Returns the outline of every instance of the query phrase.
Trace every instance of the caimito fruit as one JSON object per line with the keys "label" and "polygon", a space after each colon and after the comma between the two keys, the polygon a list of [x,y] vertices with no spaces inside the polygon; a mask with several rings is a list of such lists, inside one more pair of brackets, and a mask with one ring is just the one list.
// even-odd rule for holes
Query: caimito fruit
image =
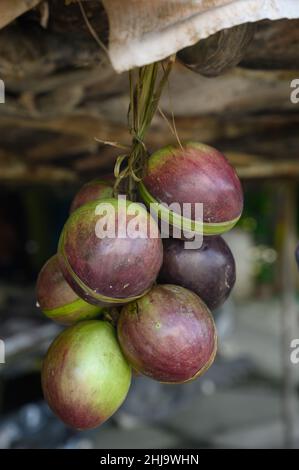
{"label": "caimito fruit", "polygon": [[77,208],[91,201],[107,198],[113,197],[113,183],[111,179],[109,180],[95,179],[83,185],[74,198],[71,205],[70,212],[74,212]]}
{"label": "caimito fruit", "polygon": [[[211,147],[200,143],[189,142],[182,149],[171,146],[162,149],[151,155],[148,162],[147,172],[139,187],[141,196],[146,204],[151,206],[158,213],[160,218],[169,219],[172,226],[182,227],[182,221],[187,217],[182,217],[188,209],[187,218],[190,222],[191,231],[202,233],[206,235],[218,235],[231,229],[237,222],[241,215],[243,207],[243,191],[238,176],[223,154]],[[197,211],[198,203],[203,204],[203,216]],[[178,207],[167,208],[175,203]],[[202,222],[203,226],[197,223]]]}
{"label": "caimito fruit", "polygon": [[155,285],[147,295],[123,307],[118,322],[118,336],[121,347],[126,357],[135,370],[156,380],[168,383],[182,383],[194,379],[206,371],[212,363],[216,354],[217,344],[216,330],[212,316],[209,310],[202,300],[194,293],[180,286],[168,285]]}
{"label": "caimito fruit", "polygon": [[40,271],[37,281],[36,292],[38,305],[46,316],[58,323],[65,325],[70,325],[79,321],[91,319],[96,317],[103,313],[104,308],[87,303],[76,294],[63,277],[56,254],[47,261]]}
{"label": "caimito fruit", "polygon": [[222,237],[218,236],[212,236],[210,237],[204,237],[202,246],[198,249],[188,249],[184,247],[184,242],[178,239],[169,239],[163,241],[164,249],[164,258],[162,268],[159,277],[160,282],[180,285],[196,293],[206,304],[211,311],[221,306],[228,297],[235,283],[236,277],[236,271],[234,258],[230,249]]}
{"label": "caimito fruit", "polygon": [[58,250],[60,266],[64,276],[76,293],[87,301],[96,305],[120,305],[131,301],[143,295],[151,288],[157,277],[162,264],[163,256],[163,246],[156,223],[150,215],[142,205],[125,200],[112,198],[91,202],[80,207],[71,214],[65,225],[60,238]]}
{"label": "caimito fruit", "polygon": [[68,425],[77,429],[84,430],[97,427],[113,415],[123,402],[129,390],[131,379],[131,368],[124,357],[118,344],[114,329],[110,323],[94,320],[79,323],[63,331],[51,345],[44,360],[42,371],[42,385],[45,398],[53,412]]}

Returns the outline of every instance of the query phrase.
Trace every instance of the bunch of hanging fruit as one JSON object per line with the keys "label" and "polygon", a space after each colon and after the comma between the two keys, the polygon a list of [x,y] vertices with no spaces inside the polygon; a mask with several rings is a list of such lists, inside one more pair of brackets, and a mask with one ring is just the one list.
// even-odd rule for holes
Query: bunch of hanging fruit
{"label": "bunch of hanging fruit", "polygon": [[[235,282],[235,263],[231,251],[220,235],[233,227],[241,216],[243,201],[241,184],[233,168],[219,151],[206,145],[193,142],[165,148],[149,155],[143,142],[145,132],[155,111],[166,73],[157,86],[157,64],[142,69],[131,83],[131,101],[130,112],[134,114],[129,128],[133,136],[132,149],[117,162],[116,180],[95,180],[83,186],[73,201],[68,219],[60,236],[57,254],[50,259],[41,270],[37,283],[37,299],[41,309],[52,320],[68,326],[50,346],[42,367],[42,384],[45,397],[53,411],[66,423],[78,429],[88,429],[100,425],[118,409],[128,393],[132,370],[158,381],[171,384],[188,382],[203,374],[213,362],[217,348],[217,336],[211,312],[222,304],[230,294]],[[139,227],[139,237],[133,238],[127,234],[99,237],[95,228],[101,216],[97,209],[100,203],[113,210],[105,212],[106,220],[114,226],[118,224],[119,200],[117,190],[125,192],[132,200],[121,199],[125,214],[125,227],[130,224],[136,212],[143,223]],[[200,248],[187,249],[184,239],[174,238],[174,231],[183,218],[193,234],[197,231],[204,237]],[[200,221],[196,219],[197,213],[191,210],[187,221],[179,210],[171,209],[173,202],[180,208],[185,204],[203,204],[203,214]],[[167,215],[170,226],[170,237],[163,239],[158,230]],[[157,227],[158,236],[150,237],[148,227]],[[155,218],[149,210],[151,204],[158,209]],[[120,165],[127,160],[128,165],[122,170]]]}

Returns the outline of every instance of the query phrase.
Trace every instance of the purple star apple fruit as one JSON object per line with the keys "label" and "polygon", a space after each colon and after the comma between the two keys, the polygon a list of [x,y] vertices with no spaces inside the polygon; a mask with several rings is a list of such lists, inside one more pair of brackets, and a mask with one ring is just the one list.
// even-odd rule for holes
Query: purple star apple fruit
{"label": "purple star apple fruit", "polygon": [[135,370],[158,381],[169,383],[180,383],[192,380],[204,373],[211,365],[215,357],[217,346],[217,339],[215,325],[210,311],[201,299],[194,293],[182,287],[173,285],[155,285],[150,292],[141,298],[123,307],[118,322],[118,336],[121,347],[127,359]]}
{"label": "purple star apple fruit", "polygon": [[[231,229],[237,222],[241,215],[243,207],[243,194],[240,181],[234,169],[222,153],[212,147],[199,143],[190,142],[185,144],[183,148],[178,148],[171,146],[161,149],[150,156],[146,173],[139,187],[141,196],[146,204],[152,204],[161,219],[170,218],[171,225],[182,228],[182,216],[190,221],[191,227],[190,232],[198,232],[207,235],[218,235]],[[203,204],[203,216],[197,209],[199,203]],[[190,205],[191,211],[185,216],[186,204]],[[178,204],[174,209],[168,207],[172,204]]]}
{"label": "purple star apple fruit", "polygon": [[47,317],[60,324],[66,325],[70,325],[79,321],[91,319],[96,317],[103,313],[103,308],[87,303],[76,294],[63,277],[56,254],[45,263],[39,274],[36,287],[37,301],[40,308]]}
{"label": "purple star apple fruit", "polygon": [[206,304],[211,311],[221,306],[228,297],[235,283],[236,277],[236,270],[234,258],[230,249],[222,237],[218,236],[211,236],[209,237],[204,237],[202,246],[198,249],[188,249],[184,247],[184,241],[177,239],[169,239],[163,241],[164,249],[164,261],[160,272],[159,279],[160,283],[168,283],[180,285],[196,293]]}
{"label": "purple star apple fruit", "polygon": [[65,225],[60,238],[58,250],[60,267],[65,278],[77,294],[87,301],[96,305],[121,305],[131,301],[145,294],[152,286],[156,279],[162,264],[163,256],[163,247],[156,222],[154,220],[142,205],[122,199],[111,198],[90,202],[80,207],[71,214]]}

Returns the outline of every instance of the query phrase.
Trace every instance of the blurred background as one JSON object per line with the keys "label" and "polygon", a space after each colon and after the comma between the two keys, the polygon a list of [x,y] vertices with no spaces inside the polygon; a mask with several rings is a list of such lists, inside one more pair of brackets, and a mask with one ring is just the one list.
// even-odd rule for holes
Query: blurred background
{"label": "blurred background", "polygon": [[[237,280],[232,297],[214,314],[219,332],[219,350],[215,363],[203,377],[190,384],[173,386],[156,383],[141,377],[135,378],[128,398],[117,414],[99,429],[87,432],[77,432],[66,427],[52,413],[43,400],[40,382],[40,367],[47,348],[61,328],[45,318],[36,306],[35,285],[37,274],[46,260],[55,253],[60,232],[67,217],[72,197],[85,181],[112,173],[118,150],[99,142],[94,138],[127,144],[131,141],[126,122],[128,102],[128,75],[114,72],[103,51],[93,38],[77,3],[66,7],[63,2],[52,0],[23,15],[0,30],[0,78],[4,80],[6,89],[5,103],[0,105],[0,337],[5,343],[5,364],[0,364],[0,448],[264,448],[299,447],[299,366],[291,363],[291,340],[299,337],[298,312],[299,275],[294,259],[298,235],[299,187],[299,105],[290,102],[291,81],[299,77],[299,24],[298,20],[262,21],[255,25],[255,33],[236,66],[208,75],[189,70],[178,60],[160,104],[166,116],[175,116],[177,130],[181,139],[203,141],[223,151],[235,166],[242,180],[245,196],[244,213],[236,228],[225,237],[235,257],[237,268]],[[157,114],[147,138],[147,146],[151,151],[176,140],[164,118]],[[108,24],[105,12],[98,2],[85,1],[87,17],[103,41],[107,44]]]}

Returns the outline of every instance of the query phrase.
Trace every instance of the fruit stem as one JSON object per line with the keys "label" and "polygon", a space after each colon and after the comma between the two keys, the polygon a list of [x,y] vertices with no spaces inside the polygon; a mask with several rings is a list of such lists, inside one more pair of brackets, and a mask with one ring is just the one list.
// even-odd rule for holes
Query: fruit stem
{"label": "fruit stem", "polygon": [[[126,193],[132,201],[136,200],[136,189],[137,183],[141,181],[145,170],[148,156],[148,152],[144,142],[145,135],[150,126],[155,113],[158,107],[160,98],[164,87],[167,81],[176,57],[172,56],[167,60],[166,67],[160,61],[129,72],[130,92],[130,103],[128,111],[128,124],[132,138],[132,144],[129,153],[118,157],[115,167],[114,172],[116,179],[114,190],[115,195],[118,195],[120,183],[124,182]],[[126,161],[126,167],[121,170],[121,166]],[[162,76],[158,73],[161,66]]]}

